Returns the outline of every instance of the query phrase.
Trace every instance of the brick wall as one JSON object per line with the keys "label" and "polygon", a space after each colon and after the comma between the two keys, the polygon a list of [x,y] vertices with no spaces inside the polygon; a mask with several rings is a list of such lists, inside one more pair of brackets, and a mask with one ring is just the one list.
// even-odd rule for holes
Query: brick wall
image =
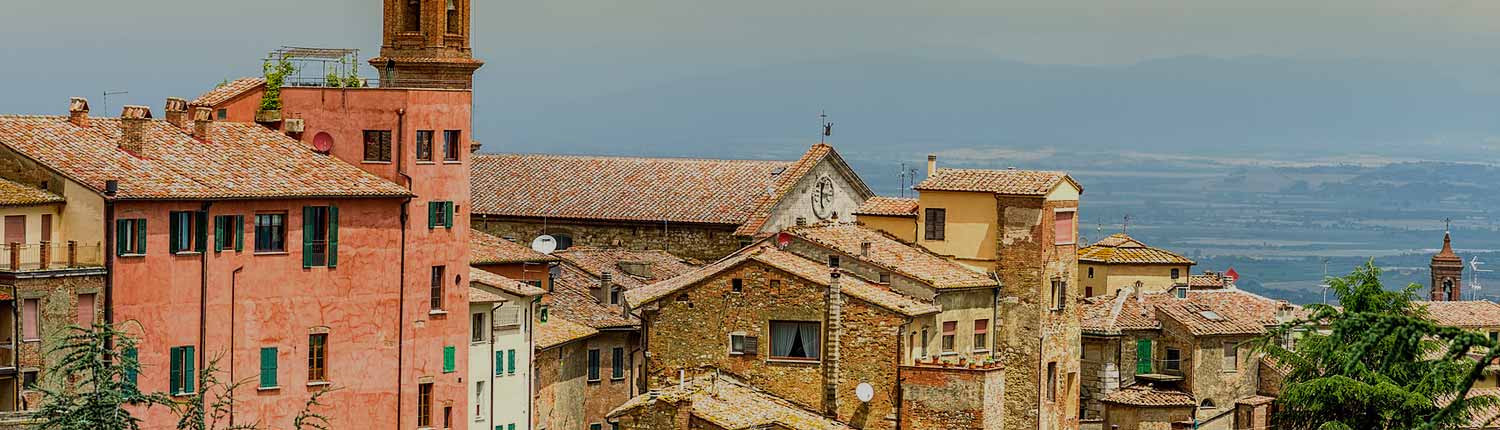
{"label": "brick wall", "polygon": [[1004,390],[1004,372],[999,368],[977,369],[921,365],[901,367],[901,428],[912,429],[977,429],[992,430],[1001,428],[1003,412],[999,402]]}
{"label": "brick wall", "polygon": [[[14,286],[16,299],[13,303],[16,321],[16,333],[23,333],[30,321],[24,319],[21,309],[25,300],[33,299],[38,300],[40,315],[40,341],[28,341],[22,336],[17,338],[18,342],[16,366],[19,371],[17,378],[29,372],[36,372],[38,385],[46,384],[48,364],[46,352],[57,345],[63,337],[69,334],[69,327],[77,323],[79,294],[94,294],[94,321],[103,321],[103,275],[101,269],[98,274],[54,276],[23,278],[0,278],[0,288],[8,292]],[[23,389],[21,393],[22,402],[18,406],[33,410],[37,407],[41,397],[40,391]],[[0,389],[12,389],[8,382],[0,382]]]}
{"label": "brick wall", "polygon": [[496,236],[512,238],[518,243],[529,244],[532,239],[543,234],[565,234],[572,238],[574,246],[616,247],[632,249],[664,249],[675,255],[707,261],[716,260],[741,248],[744,238],[733,235],[736,226],[697,224],[667,224],[665,235],[661,224],[576,220],[553,220],[484,216],[476,214],[473,227]]}
{"label": "brick wall", "polygon": [[[631,353],[636,347],[637,341],[635,332],[605,332],[594,336],[544,350],[536,355],[534,363],[538,382],[535,399],[533,420],[537,429],[588,429],[590,424],[597,423],[608,429],[606,416],[610,411],[629,400],[634,393]],[[588,352],[597,348],[600,358],[598,381],[588,381]],[[612,348],[624,348],[626,362],[622,364],[624,376],[620,378],[612,377],[613,361]]]}

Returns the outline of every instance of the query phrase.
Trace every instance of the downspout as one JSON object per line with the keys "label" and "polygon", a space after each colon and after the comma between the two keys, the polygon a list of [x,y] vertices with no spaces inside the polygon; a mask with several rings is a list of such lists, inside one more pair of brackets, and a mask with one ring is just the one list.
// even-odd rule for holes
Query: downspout
{"label": "downspout", "polygon": [[908,317],[908,321],[900,326],[897,332],[895,360],[896,365],[895,382],[896,380],[893,406],[894,414],[896,418],[895,426],[895,430],[901,430],[902,415],[901,408],[903,400],[903,387],[902,368],[904,365],[904,348],[906,334],[911,326],[913,317]]}
{"label": "downspout", "polygon": [[[206,365],[206,327],[207,321],[206,312],[207,308],[208,254],[207,244],[203,242],[204,251],[200,253],[200,321],[197,357],[199,364],[198,368],[200,377]],[[212,204],[212,201],[204,201],[200,207],[200,211],[203,215],[201,219],[208,220],[207,214]],[[207,225],[198,225],[197,228],[206,229]],[[200,407],[203,407],[201,403],[206,397],[200,396]],[[205,390],[205,387],[197,386],[197,390]],[[194,238],[201,237],[194,232]],[[195,213],[195,222],[197,217]]]}
{"label": "downspout", "polygon": [[[409,215],[408,207],[413,197],[406,197],[400,207],[400,248],[398,276],[398,344],[398,365],[396,390],[397,398],[397,412],[396,429],[400,430],[404,419],[403,406],[404,381],[403,380],[405,347],[404,338],[406,329],[405,318],[405,297],[406,251],[407,245],[406,234]],[[404,136],[405,108],[397,109],[397,133],[393,157],[396,161],[397,173],[405,179],[407,189],[412,190],[412,178],[404,171],[404,151],[402,147]]]}
{"label": "downspout", "polygon": [[[527,307],[524,319],[526,326],[527,347],[526,380],[528,396],[527,401],[526,429],[531,430],[533,427],[533,417],[535,413],[535,387],[533,384],[536,378],[535,374],[536,368],[534,364],[536,360],[535,340],[533,334],[535,327],[532,316],[533,309],[540,304],[542,296],[538,294],[530,303]],[[549,275],[548,285],[549,289],[551,285],[551,280]]]}
{"label": "downspout", "polygon": [[491,365],[489,368],[491,372],[497,372],[485,376],[490,381],[487,385],[490,391],[489,402],[489,412],[487,420],[487,428],[496,427],[497,418],[494,414],[494,410],[496,386],[495,376],[498,372],[497,366],[503,365],[496,360],[496,353],[498,348],[497,333],[493,319],[497,309],[501,306],[497,305],[493,305],[489,312],[489,319],[491,327],[489,327],[489,343],[488,354]]}
{"label": "downspout", "polygon": [[[230,306],[230,316],[229,320],[230,326],[229,340],[230,344],[229,363],[229,381],[236,381],[234,376],[235,372],[234,359],[235,355],[235,345],[236,333],[235,328],[236,318],[235,320],[236,298],[237,276],[243,269],[243,265],[231,271],[231,278],[230,291],[231,295]],[[230,427],[234,427],[234,406],[235,402],[229,402],[229,423]]]}
{"label": "downspout", "polygon": [[[101,251],[105,270],[104,283],[104,319],[106,324],[113,327],[113,279],[114,273],[113,268],[116,249],[115,236],[115,207],[114,198],[115,192],[109,191],[111,182],[116,182],[111,180],[106,182],[106,190],[104,194],[104,237]],[[113,349],[113,339],[106,338],[106,349]]]}

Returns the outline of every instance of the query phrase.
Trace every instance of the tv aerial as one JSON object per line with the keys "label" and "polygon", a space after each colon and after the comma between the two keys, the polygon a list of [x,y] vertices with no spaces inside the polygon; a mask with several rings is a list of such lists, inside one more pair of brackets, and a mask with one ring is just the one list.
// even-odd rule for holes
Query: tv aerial
{"label": "tv aerial", "polygon": [[1475,297],[1482,297],[1479,293],[1482,288],[1479,277],[1479,273],[1490,272],[1494,271],[1491,269],[1481,269],[1480,266],[1486,263],[1480,261],[1477,255],[1471,257],[1469,265],[1474,274],[1473,278],[1468,285],[1472,287],[1473,295]]}

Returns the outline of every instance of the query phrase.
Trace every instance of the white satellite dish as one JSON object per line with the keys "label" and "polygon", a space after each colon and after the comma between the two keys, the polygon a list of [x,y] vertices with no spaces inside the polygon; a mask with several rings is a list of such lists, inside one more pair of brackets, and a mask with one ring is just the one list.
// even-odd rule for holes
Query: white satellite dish
{"label": "white satellite dish", "polygon": [[553,237],[549,235],[542,235],[535,238],[531,243],[531,248],[536,251],[548,255],[557,250],[557,240]]}
{"label": "white satellite dish", "polygon": [[868,402],[872,400],[874,393],[873,387],[867,383],[861,383],[855,388],[855,393],[858,399],[862,402]]}

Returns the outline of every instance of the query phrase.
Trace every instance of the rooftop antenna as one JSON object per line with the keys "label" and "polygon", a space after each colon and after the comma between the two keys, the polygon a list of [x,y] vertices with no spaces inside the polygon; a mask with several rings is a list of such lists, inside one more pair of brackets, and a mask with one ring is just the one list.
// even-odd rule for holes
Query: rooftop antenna
{"label": "rooftop antenna", "polygon": [[1128,213],[1123,218],[1123,222],[1121,232],[1123,234],[1128,234],[1128,230],[1129,224],[1131,217]]}
{"label": "rooftop antenna", "polygon": [[102,98],[100,112],[103,112],[107,115],[109,111],[107,106],[109,95],[117,95],[128,94],[128,91],[104,91],[102,94]]}
{"label": "rooftop antenna", "polygon": [[1469,264],[1472,271],[1476,273],[1468,285],[1472,287],[1471,299],[1481,299],[1482,295],[1478,293],[1482,288],[1479,278],[1479,274],[1483,272],[1491,272],[1494,270],[1488,269],[1481,269],[1480,266],[1486,264],[1480,261],[1477,255],[1471,257]]}
{"label": "rooftop antenna", "polygon": [[1330,287],[1328,283],[1328,264],[1330,260],[1328,257],[1323,257],[1321,261],[1323,272],[1322,284],[1320,284],[1323,294],[1322,303],[1326,305],[1327,303],[1327,293]]}
{"label": "rooftop antenna", "polygon": [[900,165],[900,169],[898,175],[900,179],[900,189],[899,193],[900,197],[905,198],[906,178],[906,163],[902,162]]}
{"label": "rooftop antenna", "polygon": [[828,116],[825,111],[821,111],[819,116],[822,123],[822,133],[820,137],[820,144],[826,143],[826,138],[831,137],[833,123],[828,121]]}

